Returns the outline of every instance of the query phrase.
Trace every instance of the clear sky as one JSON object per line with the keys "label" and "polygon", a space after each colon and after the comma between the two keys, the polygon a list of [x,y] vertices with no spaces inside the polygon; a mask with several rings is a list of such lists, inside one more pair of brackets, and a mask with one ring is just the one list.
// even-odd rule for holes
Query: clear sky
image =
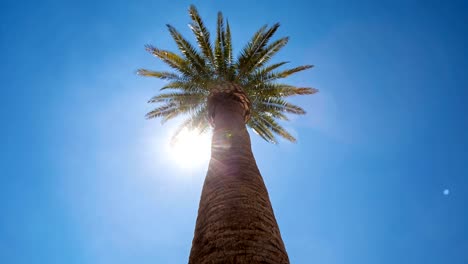
{"label": "clear sky", "polygon": [[[276,36],[290,36],[290,42],[276,58],[291,61],[291,66],[313,63],[317,67],[291,78],[291,84],[320,88],[320,94],[293,100],[303,106],[309,113],[286,124],[298,138],[298,144],[283,142],[272,146],[252,134],[254,152],[268,188],[278,222],[292,263],[362,264],[381,263],[468,264],[468,158],[467,119],[468,58],[467,1],[257,1],[199,1],[195,3],[210,29],[214,29],[216,12],[221,9],[230,22],[237,52],[258,27],[266,23],[280,22],[282,26]],[[18,1],[2,0],[0,4],[0,84],[2,102],[0,106],[0,263],[140,263],[187,263],[200,194],[207,163],[188,169],[170,157],[167,148],[169,135],[176,122],[161,126],[160,121],[146,121],[143,115],[152,108],[146,102],[164,83],[134,75],[137,68],[162,69],[163,65],[144,51],[144,44],[175,50],[164,25],[169,22],[191,39],[187,28],[189,1]]]}

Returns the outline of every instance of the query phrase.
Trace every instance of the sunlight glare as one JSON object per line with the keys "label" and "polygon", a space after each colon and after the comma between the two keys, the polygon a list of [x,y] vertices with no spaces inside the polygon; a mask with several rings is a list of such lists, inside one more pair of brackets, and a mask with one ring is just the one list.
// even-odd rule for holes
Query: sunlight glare
{"label": "sunlight glare", "polygon": [[194,168],[199,167],[207,163],[210,158],[211,151],[210,146],[210,135],[207,133],[199,134],[199,131],[192,131],[187,129],[183,129],[178,136],[176,141],[169,145],[168,151],[171,159],[173,161],[181,168],[190,169]]}

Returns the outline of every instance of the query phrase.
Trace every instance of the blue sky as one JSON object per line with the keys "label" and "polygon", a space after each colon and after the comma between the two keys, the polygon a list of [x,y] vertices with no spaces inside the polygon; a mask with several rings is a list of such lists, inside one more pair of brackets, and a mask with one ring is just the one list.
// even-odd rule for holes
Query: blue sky
{"label": "blue sky", "polygon": [[298,144],[284,142],[271,146],[252,134],[254,152],[268,188],[278,222],[292,263],[426,263],[468,263],[468,192],[467,85],[468,55],[467,4],[462,1],[254,1],[96,1],[6,1],[0,2],[1,103],[0,200],[0,263],[187,263],[206,163],[188,171],[169,159],[165,147],[174,122],[161,127],[159,121],[145,121],[144,115],[152,107],[145,102],[158,91],[163,82],[136,76],[134,71],[140,67],[159,69],[164,66],[144,51],[143,44],[152,44],[162,48],[175,49],[165,28],[166,23],[172,24],[189,38],[187,7],[194,2],[210,28],[214,29],[216,12],[221,9],[230,22],[237,52],[257,28],[266,23],[282,22],[277,36],[291,36],[290,42],[276,58],[291,61],[291,65],[314,64],[316,68],[293,77],[290,83],[320,88],[320,94],[293,100],[303,106],[309,113],[286,124],[298,138]]}

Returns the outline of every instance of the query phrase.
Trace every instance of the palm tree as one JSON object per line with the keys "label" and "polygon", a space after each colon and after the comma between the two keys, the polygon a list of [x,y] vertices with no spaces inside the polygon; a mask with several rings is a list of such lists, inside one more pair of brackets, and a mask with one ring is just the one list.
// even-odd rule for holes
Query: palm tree
{"label": "palm tree", "polygon": [[188,11],[192,21],[189,26],[195,36],[198,48],[194,47],[172,25],[166,25],[181,54],[146,45],[146,50],[170,66],[174,71],[156,71],[139,69],[138,74],[169,81],[160,89],[169,92],[156,95],[148,102],[159,105],[145,116],[150,119],[161,117],[163,122],[181,115],[187,116],[176,134],[185,128],[205,131],[212,127],[212,136],[211,157],[201,196],[189,263],[290,263],[285,249],[264,182],[252,154],[250,138],[246,126],[268,142],[277,143],[276,135],[295,143],[296,139],[280,125],[276,120],[288,120],[287,114],[306,114],[302,108],[285,101],[286,96],[315,94],[317,89],[297,87],[277,82],[295,73],[311,68],[311,64],[284,70],[278,69],[288,62],[267,64],[273,56],[288,43],[288,36],[274,41],[270,41],[280,25],[263,26],[256,32],[237,58],[233,58],[231,36],[229,23],[224,21],[222,13],[218,13],[216,34],[214,45],[210,40],[210,34],[195,7],[191,6]]}

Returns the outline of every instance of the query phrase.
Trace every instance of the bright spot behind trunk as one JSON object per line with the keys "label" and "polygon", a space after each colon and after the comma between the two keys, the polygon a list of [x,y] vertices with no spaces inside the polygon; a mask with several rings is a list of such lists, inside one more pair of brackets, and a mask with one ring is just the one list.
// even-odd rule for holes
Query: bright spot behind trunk
{"label": "bright spot behind trunk", "polygon": [[206,164],[210,157],[211,150],[210,147],[210,135],[207,133],[200,134],[197,130],[189,130],[185,128],[178,134],[176,139],[169,145],[167,150],[169,154],[171,160],[176,163],[176,166],[186,169],[192,169],[200,166]]}

